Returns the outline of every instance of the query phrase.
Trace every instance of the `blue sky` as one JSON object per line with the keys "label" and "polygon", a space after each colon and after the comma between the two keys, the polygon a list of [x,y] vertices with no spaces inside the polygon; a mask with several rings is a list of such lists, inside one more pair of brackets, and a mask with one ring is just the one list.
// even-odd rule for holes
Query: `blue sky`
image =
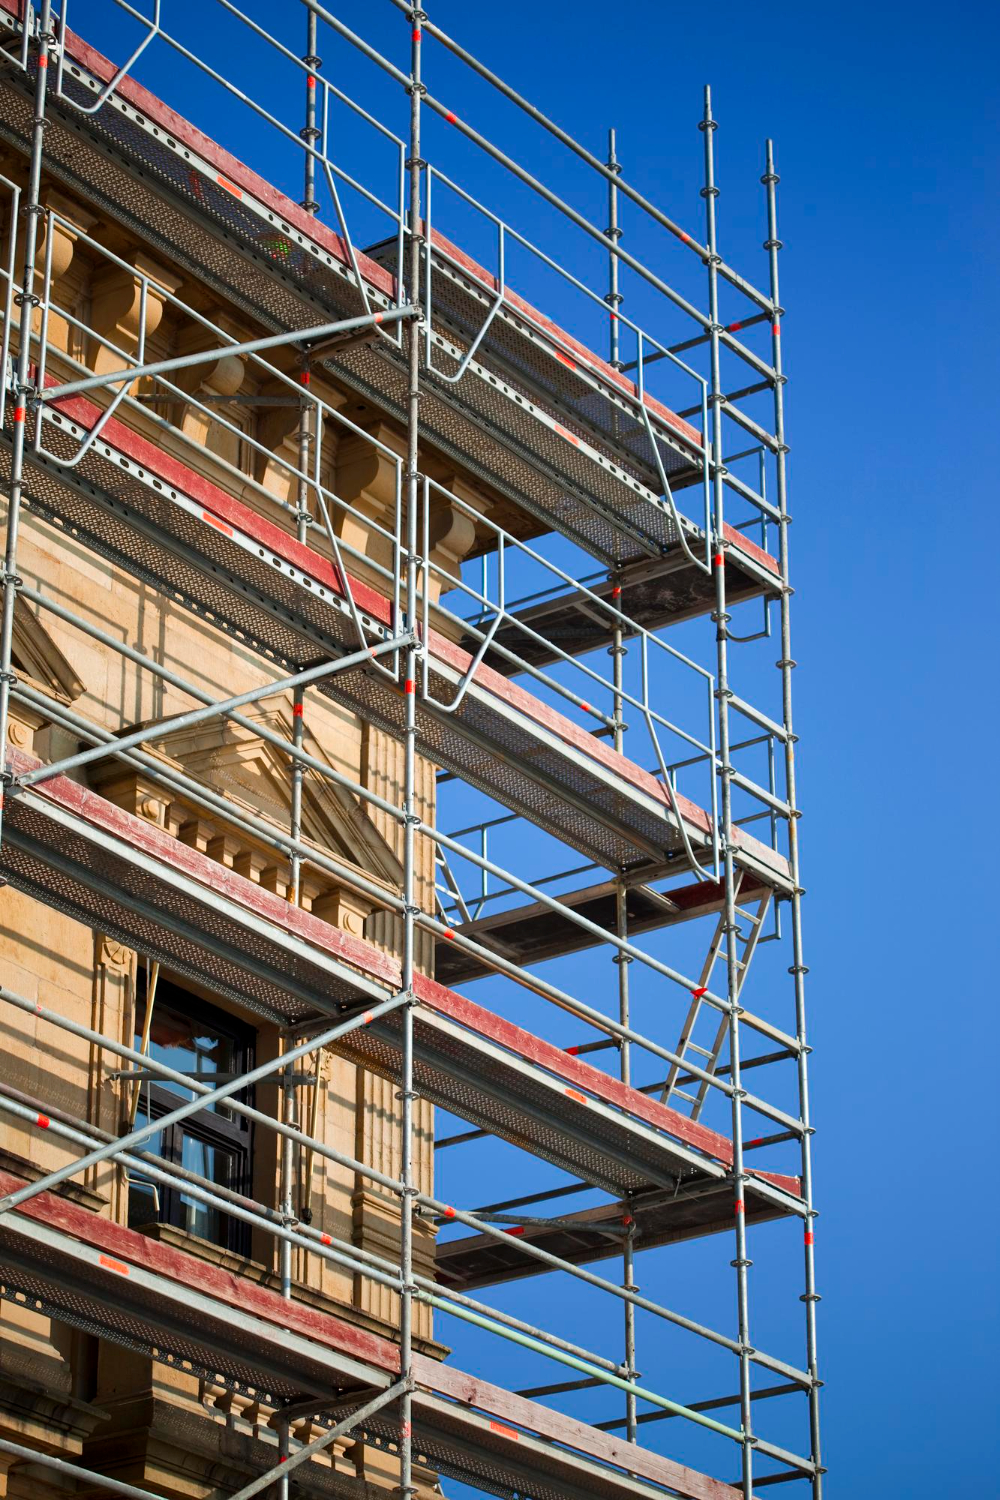
{"label": "blue sky", "polygon": [[[779,173],[791,490],[796,680],[812,1059],[825,1440],[830,1496],[941,1496],[996,1481],[994,1383],[996,1194],[981,1187],[995,1152],[992,889],[990,748],[995,732],[991,539],[998,435],[991,397],[996,375],[996,17],[984,7],[864,6],[685,7],[509,4],[474,8],[448,0],[431,16],[601,156],[612,124],[629,179],[697,235],[701,235],[701,84],[712,82],[716,115],[721,253],[765,286],[760,178],[764,137],[775,137]],[[431,89],[602,224],[603,192],[512,109],[495,106],[431,45],[425,70]],[[599,277],[594,255],[432,120],[426,152],[555,253]],[[663,1252],[639,1274],[679,1304],[730,1328],[729,1245]],[[785,1336],[797,1307],[799,1265],[772,1230],[762,1232],[754,1276],[755,1323]],[[640,1326],[640,1364],[675,1399],[698,1398],[715,1376],[699,1356]],[[617,1337],[618,1318],[534,1280],[496,1299],[531,1316],[572,1309],[563,1331]],[[703,303],[703,269],[624,210],[625,242]],[[252,131],[235,111],[220,135],[252,164],[298,194],[295,153]],[[407,25],[388,2],[338,8],[368,38],[405,66]],[[219,105],[194,79],[178,94],[172,65],[149,56],[144,77],[176,107],[207,125]],[[524,1383],[525,1364],[448,1326],[458,1360],[503,1383]],[[458,1196],[465,1172],[500,1182],[525,1170],[478,1146],[478,1157],[450,1152],[441,1172]],[[384,97],[400,129],[405,101],[359,67],[333,73],[344,53],[331,48],[324,71],[368,103]],[[344,158],[365,159],[366,137],[344,121]],[[550,285],[536,267],[517,283],[542,302]],[[673,1422],[646,1431],[668,1452],[678,1451]],[[626,310],[646,318],[648,294],[628,284]],[[593,984],[594,961],[564,971],[567,984]],[[283,81],[277,69],[258,82],[279,107]],[[202,12],[209,44],[217,18]]]}

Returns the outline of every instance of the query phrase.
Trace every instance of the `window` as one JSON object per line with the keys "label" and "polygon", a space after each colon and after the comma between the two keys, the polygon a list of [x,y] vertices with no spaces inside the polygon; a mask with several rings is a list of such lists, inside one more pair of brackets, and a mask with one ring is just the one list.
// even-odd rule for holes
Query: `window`
{"label": "window", "polygon": [[[254,1030],[161,977],[153,993],[148,1056],[215,1086],[254,1067]],[[200,1110],[148,1138],[145,1149],[216,1184],[247,1195],[251,1189],[251,1124],[221,1102]],[[249,1254],[249,1228],[244,1223],[176,1188],[166,1187],[134,1173],[129,1176],[129,1227],[158,1223],[169,1224],[242,1255]],[[150,1080],[141,1083],[136,1126],[156,1121],[196,1095],[179,1084]],[[141,1048],[147,1012],[146,974],[140,971],[136,1007],[134,1047]],[[242,1102],[251,1103],[252,1089],[234,1096]]]}

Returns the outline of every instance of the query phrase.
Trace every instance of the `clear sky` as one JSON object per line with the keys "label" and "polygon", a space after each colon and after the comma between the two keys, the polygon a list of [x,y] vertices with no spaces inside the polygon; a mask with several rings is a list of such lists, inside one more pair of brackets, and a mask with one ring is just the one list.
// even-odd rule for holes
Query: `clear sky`
{"label": "clear sky", "polygon": [[[612,124],[629,178],[699,235],[701,85],[712,83],[716,110],[721,251],[764,286],[760,177],[764,136],[776,138],[780,199],[795,599],[794,640],[812,1039],[822,1363],[829,1495],[857,1500],[996,1492],[996,1192],[981,1183],[995,1174],[995,863],[989,852],[995,795],[995,566],[989,562],[997,465],[996,12],[972,5],[691,6],[528,3],[478,7],[441,0],[430,15],[601,156]],[[426,70],[432,89],[601,221],[602,196],[513,111],[488,108],[429,45]],[[385,0],[334,8],[405,65],[406,24]],[[657,1261],[678,1305],[711,1298],[687,1249]],[[507,1351],[491,1352],[448,1326],[457,1354],[500,1382],[519,1379]],[[708,1394],[683,1362],[663,1370],[646,1342],[639,1362],[680,1400]],[[692,273],[676,247],[648,239],[626,210],[626,242],[660,257],[667,279]],[[197,89],[180,99],[153,58],[146,76],[184,114],[205,114]],[[540,1280],[505,1302],[544,1319],[551,1293]],[[778,1294],[762,1248],[757,1307]],[[463,1164],[483,1176],[502,1171],[486,1153]],[[579,1336],[593,1337],[591,1302],[581,1300]],[[666,1423],[655,1438],[669,1452],[680,1423]],[[514,213],[521,199],[498,187],[498,208]],[[460,167],[473,161],[459,144],[449,148]],[[337,80],[353,92],[354,70]]]}

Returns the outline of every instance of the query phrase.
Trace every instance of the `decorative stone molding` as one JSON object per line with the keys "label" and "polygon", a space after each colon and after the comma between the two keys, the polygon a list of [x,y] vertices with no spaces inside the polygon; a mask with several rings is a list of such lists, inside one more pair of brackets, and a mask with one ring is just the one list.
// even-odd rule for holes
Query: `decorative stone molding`
{"label": "decorative stone molding", "polygon": [[[97,222],[97,217],[50,185],[41,190],[40,199],[44,208],[51,211],[40,216],[37,237],[36,267],[40,271],[44,270],[48,253],[48,243],[51,231],[51,258],[49,262],[53,283],[66,276],[72,264],[81,234],[88,234]],[[52,333],[50,320],[50,338]]]}
{"label": "decorative stone molding", "polygon": [[142,773],[111,759],[95,762],[91,770],[90,785],[109,801],[159,827],[167,827],[167,810],[170,804],[169,794],[153,780]]}
{"label": "decorative stone molding", "polygon": [[122,352],[129,357],[137,353],[142,321],[142,277],[149,278],[146,284],[144,335],[148,355],[150,341],[161,323],[166,303],[166,293],[175,293],[182,283],[182,279],[137,249],[128,257],[132,272],[116,264],[108,264],[97,271],[92,284],[90,323],[95,332],[117,348],[111,348],[96,338],[92,340],[90,363],[95,372],[99,374],[122,368]]}
{"label": "decorative stone molding", "polygon": [[[365,427],[366,436],[347,431],[340,436],[337,451],[334,484],[336,495],[363,517],[369,517],[391,533],[395,530],[395,511],[397,491],[397,473],[402,486],[402,463],[397,463],[391,454],[402,460],[405,456],[405,438],[386,422],[378,421]],[[393,564],[393,548],[388,539],[380,535],[357,516],[338,508],[333,515],[333,526],[339,538],[362,555],[369,557],[382,566],[391,568]]]}
{"label": "decorative stone molding", "polygon": [[312,913],[321,919],[356,936],[363,936],[365,923],[373,908],[373,903],[367,901],[356,892],[334,885],[312,899]]}
{"label": "decorative stone molding", "polygon": [[[430,561],[446,573],[459,579],[462,562],[474,548],[477,538],[476,516],[487,514],[493,504],[488,497],[454,472],[447,472],[437,479],[437,487],[431,490],[431,510],[429,524]],[[432,573],[428,589],[430,601],[435,603],[451,586],[446,578]],[[455,498],[451,502],[441,492],[442,488]]]}

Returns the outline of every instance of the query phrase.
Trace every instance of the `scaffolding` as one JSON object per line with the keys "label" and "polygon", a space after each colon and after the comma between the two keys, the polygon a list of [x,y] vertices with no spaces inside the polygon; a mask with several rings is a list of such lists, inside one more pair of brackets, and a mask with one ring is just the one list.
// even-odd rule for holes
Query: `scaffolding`
{"label": "scaffolding", "polygon": [[[378,31],[410,49],[403,68],[315,0],[286,8],[279,36],[226,0],[204,4],[295,75],[301,130],[231,80],[184,28],[185,6],[108,1],[139,30],[128,60],[111,63],[70,30],[70,5],[0,0],[0,135],[30,160],[27,187],[0,175],[12,223],[4,282],[2,479],[9,495],[0,633],[0,875],[12,885],[282,1028],[280,1056],[212,1087],[4,986],[0,1000],[54,1038],[61,1029],[117,1055],[125,1098],[146,1078],[173,1079],[193,1096],[167,1122],[219,1100],[281,1139],[281,1202],[257,1203],[150,1153],[159,1120],[112,1135],[0,1083],[0,1112],[77,1148],[71,1163],[29,1182],[0,1173],[0,1279],[6,1292],[39,1311],[232,1388],[263,1391],[279,1415],[278,1442],[234,1499],[295,1490],[294,1472],[347,1433],[398,1455],[400,1495],[414,1493],[413,1462],[492,1494],[546,1500],[674,1494],[708,1500],[797,1479],[821,1496],[810,1114],[792,705],[791,609],[776,174],[770,141],[763,165],[768,289],[755,288],[719,254],[712,100],[704,91],[701,239],[657,209],[625,176],[614,131],[601,161],[405,0],[390,0]],[[18,522],[26,510],[240,644],[280,675],[224,700],[18,576]],[[173,431],[179,401],[235,432],[222,406],[184,373],[234,355],[269,382],[267,401],[298,413],[297,461],[279,461],[294,495],[280,527],[143,436],[151,421]],[[52,1190],[107,1159],[274,1236],[282,1286],[232,1292],[231,1277],[79,1208]],[[197,706],[116,734],[23,680],[12,666],[17,607],[51,615]],[[402,1143],[397,1177],[331,1148],[299,1117],[297,1065],[330,1048],[398,1085]],[[288,896],[267,891],[87,788],[83,768],[110,757],[267,845],[290,869]],[[496,1139],[559,1170],[557,1186],[474,1208],[420,1190],[413,1168],[414,1104],[421,1097],[468,1125],[436,1150]],[[289,766],[290,826],[250,815],[155,751],[167,734],[221,717],[271,742]],[[422,61],[427,45],[582,165],[605,197],[609,223],[601,228],[434,94]],[[296,204],[156,98],[137,79],[156,53],[178,58],[300,159],[304,198]],[[348,1168],[399,1199],[398,1260],[334,1240],[297,1216],[293,1185],[299,1155]],[[305,776],[334,785],[402,827],[402,886],[392,894],[302,834]],[[637,1284],[637,1264],[657,1247],[732,1234],[736,1316],[731,1332],[707,1325]],[[265,330],[245,341],[68,220],[42,194],[43,171],[92,202]],[[754,1343],[749,1232],[767,1221],[802,1239],[803,1350],[798,1362]],[[622,1346],[610,1354],[536,1323],[471,1293],[556,1271],[621,1304]],[[306,749],[302,720],[318,694],[403,743],[403,801],[389,801]],[[122,350],[58,298],[52,251],[61,227],[139,287],[138,347]],[[514,1393],[414,1348],[417,1303],[550,1360],[563,1378]],[[429,115],[565,224],[564,265],[435,163],[422,135]],[[638,1311],[735,1360],[735,1386],[685,1403],[642,1382]],[[293,1246],[397,1293],[398,1339],[380,1339],[294,1298]],[[297,900],[306,866],[339,878],[399,921],[401,960],[320,920]],[[323,475],[323,441],[332,431],[369,445],[392,478],[391,525],[337,496]],[[450,988],[488,976],[552,1010],[586,1040],[560,1047]],[[507,283],[514,252],[561,286],[570,326],[605,329],[607,357],[539,311]],[[440,767],[440,789],[471,787],[487,812],[453,832],[418,811],[417,757]],[[379,137],[392,159],[384,197],[342,165],[335,122],[345,113]],[[17,703],[40,711],[85,747],[46,764],[8,744],[8,714]],[[400,453],[312,388],[310,371],[328,374],[406,430]],[[155,296],[197,328],[196,352],[149,358],[146,310]],[[664,1419],[705,1439],[711,1476],[641,1445],[640,1430]],[[593,949],[613,960],[585,1000],[538,971],[540,963]],[[324,37],[352,50],[379,81],[367,105],[321,71]],[[505,499],[495,520],[425,470],[430,447]],[[443,502],[476,530],[475,557],[455,566],[434,556],[433,520]],[[705,276],[702,307],[629,248],[628,219],[657,235],[656,259]],[[740,653],[753,641],[778,644],[778,695],[753,666],[749,692],[781,700],[769,713],[738,691]],[[155,1500],[150,1492],[11,1442],[0,1448],[109,1493]],[[623,1398],[622,1414],[590,1426],[538,1399],[597,1389]],[[491,270],[444,235],[451,202],[496,246]],[[278,691],[294,695],[291,742],[241,711]],[[101,374],[49,341],[55,317],[104,354]],[[766,943],[787,955],[788,994],[747,977]],[[701,930],[711,932],[700,968],[649,938]],[[416,1220],[440,1226],[434,1279],[414,1271]],[[417,844],[433,846],[439,885],[431,910],[416,899]],[[265,1077],[279,1077],[284,1107],[272,1116],[238,1097]],[[352,230],[351,196],[387,226],[364,250]],[[644,986],[661,1000],[651,1032],[634,1024]],[[386,97],[402,98],[405,129],[384,123]],[[307,1444],[292,1435],[303,1414],[322,1430]],[[529,879],[517,846],[550,861]],[[436,954],[436,979],[420,971],[420,944]],[[299,363],[287,374],[269,356],[281,348]]]}

